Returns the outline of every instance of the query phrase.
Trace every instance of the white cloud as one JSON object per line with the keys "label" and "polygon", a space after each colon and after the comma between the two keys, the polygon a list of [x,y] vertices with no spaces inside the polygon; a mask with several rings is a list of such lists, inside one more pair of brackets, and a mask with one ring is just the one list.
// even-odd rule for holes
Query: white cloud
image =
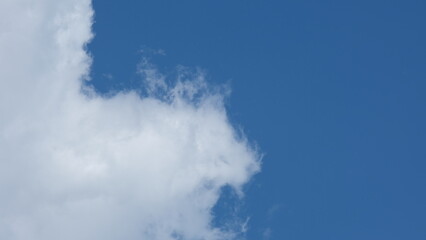
{"label": "white cloud", "polygon": [[[91,59],[84,50],[84,46],[91,38],[92,10],[90,0],[1,0],[0,5],[0,239],[15,240],[60,240],[171,239],[231,239],[233,234],[211,227],[211,210],[220,195],[220,188],[226,184],[238,189],[259,169],[258,158],[255,152],[242,137],[238,137],[228,120],[220,92],[210,91],[201,74],[196,74],[193,81],[182,80],[174,86],[163,85],[161,74],[151,65],[141,66],[141,72],[149,75],[148,86],[151,95],[142,98],[134,92],[121,93],[109,98],[100,97],[88,88],[82,95],[82,82],[89,70]],[[163,97],[156,95],[159,86]]]}

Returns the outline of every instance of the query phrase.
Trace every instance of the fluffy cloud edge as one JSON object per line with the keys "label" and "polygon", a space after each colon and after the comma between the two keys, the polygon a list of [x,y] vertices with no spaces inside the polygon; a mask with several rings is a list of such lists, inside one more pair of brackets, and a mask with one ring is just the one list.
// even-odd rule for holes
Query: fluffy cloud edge
{"label": "fluffy cloud edge", "polygon": [[118,93],[108,97],[100,96],[83,84],[90,71],[91,59],[87,52],[87,45],[92,38],[93,9],[89,0],[41,1],[20,0],[6,1],[0,3],[1,20],[4,24],[0,25],[0,62],[4,67],[0,72],[0,146],[0,206],[0,237],[4,239],[152,239],[234,239],[237,233],[212,226],[212,209],[219,197],[222,186],[232,186],[238,191],[260,168],[260,158],[256,151],[241,134],[237,133],[230,123],[223,102],[223,94],[219,91],[211,91],[202,74],[195,74],[181,79],[171,86],[164,83],[162,74],[147,62],[138,69],[145,77],[148,96],[142,97],[134,91]]}

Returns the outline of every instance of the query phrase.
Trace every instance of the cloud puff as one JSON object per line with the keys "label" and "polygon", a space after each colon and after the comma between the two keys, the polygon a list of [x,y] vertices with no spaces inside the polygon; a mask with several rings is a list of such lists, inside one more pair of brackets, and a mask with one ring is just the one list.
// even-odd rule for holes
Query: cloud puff
{"label": "cloud puff", "polygon": [[238,191],[259,168],[258,156],[244,138],[238,135],[228,121],[220,91],[212,91],[205,82],[202,74],[179,74],[180,78],[175,85],[166,84],[163,75],[146,61],[141,61],[140,72],[146,81],[148,91],[145,97],[133,91],[102,98],[84,84],[90,68],[91,60],[84,47],[92,37],[91,27],[93,13],[90,0],[1,0],[0,5],[0,239],[19,240],[53,240],[166,239],[232,239],[232,233],[212,227],[212,209],[219,197],[222,186],[231,186]]}

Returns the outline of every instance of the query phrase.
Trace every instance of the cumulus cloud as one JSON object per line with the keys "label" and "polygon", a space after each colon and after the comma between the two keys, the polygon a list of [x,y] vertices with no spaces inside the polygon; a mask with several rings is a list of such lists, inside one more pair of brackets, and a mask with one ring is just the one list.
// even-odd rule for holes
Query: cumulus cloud
{"label": "cumulus cloud", "polygon": [[139,70],[146,82],[147,90],[143,98],[134,90],[103,98],[84,84],[90,69],[91,59],[84,47],[92,37],[91,27],[93,14],[90,0],[1,0],[0,5],[0,239],[15,240],[60,240],[173,239],[233,239],[233,232],[212,226],[212,209],[219,197],[222,186],[230,186],[238,191],[259,169],[258,157],[253,149],[230,125],[223,103],[223,93],[213,90],[206,84],[202,73],[180,73],[177,82],[172,85],[166,83],[162,74],[149,61],[142,61]]}

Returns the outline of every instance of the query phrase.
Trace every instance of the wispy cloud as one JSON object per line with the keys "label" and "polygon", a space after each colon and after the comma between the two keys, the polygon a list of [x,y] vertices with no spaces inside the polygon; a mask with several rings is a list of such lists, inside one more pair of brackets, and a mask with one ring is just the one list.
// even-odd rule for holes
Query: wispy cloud
{"label": "wispy cloud", "polygon": [[93,12],[89,0],[44,0],[40,1],[20,0],[0,2],[0,239],[72,240],[87,239],[95,240],[122,239],[231,239],[233,234],[211,226],[211,210],[219,197],[221,187],[229,185],[238,190],[259,169],[258,156],[243,137],[237,134],[228,121],[221,91],[212,91],[205,82],[203,73],[182,74],[176,84],[171,85],[164,82],[162,74],[148,62],[142,63],[139,71],[145,75],[149,92],[144,98],[135,92],[120,93],[108,98],[99,96],[91,89],[82,83],[89,73],[91,59],[84,49],[92,37],[91,29]]}

